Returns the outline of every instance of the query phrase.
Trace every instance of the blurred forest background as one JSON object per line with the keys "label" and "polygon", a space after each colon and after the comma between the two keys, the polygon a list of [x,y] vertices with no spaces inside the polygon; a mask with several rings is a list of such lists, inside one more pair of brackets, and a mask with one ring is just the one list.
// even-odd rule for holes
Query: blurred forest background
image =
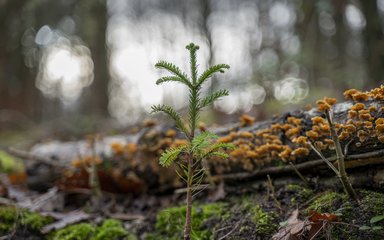
{"label": "blurred forest background", "polygon": [[[325,95],[341,98],[343,90],[350,88],[366,89],[382,84],[384,69],[384,0],[285,0],[80,0],[0,0],[0,144],[11,144],[26,141],[30,135],[43,139],[49,137],[70,138],[94,131],[109,131],[140,123],[148,114],[151,104],[166,103],[175,105],[177,109],[184,109],[187,103],[186,89],[176,85],[156,86],[155,81],[162,73],[154,68],[154,64],[161,59],[173,62],[188,70],[188,56],[184,46],[192,41],[201,46],[198,57],[201,68],[218,63],[228,63],[232,68],[225,74],[217,77],[210,86],[206,86],[206,91],[224,88],[230,89],[230,96],[217,103],[202,119],[208,123],[223,123],[235,121],[240,113],[249,113],[261,120],[280,112],[304,106]],[[14,132],[24,132],[20,136]]]}

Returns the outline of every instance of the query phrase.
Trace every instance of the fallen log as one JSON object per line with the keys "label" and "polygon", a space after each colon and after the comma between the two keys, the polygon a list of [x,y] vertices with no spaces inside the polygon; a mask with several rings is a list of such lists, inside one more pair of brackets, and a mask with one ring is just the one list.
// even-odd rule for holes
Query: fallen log
{"label": "fallen log", "polygon": [[[136,132],[127,135],[113,136],[101,138],[91,147],[88,140],[68,142],[53,142],[38,144],[33,147],[27,155],[19,154],[14,150],[9,153],[25,158],[29,154],[36,157],[27,159],[27,165],[30,170],[30,181],[35,185],[41,184],[41,176],[53,173],[52,168],[58,168],[63,169],[63,165],[80,169],[69,177],[65,177],[61,183],[67,187],[74,186],[87,187],[87,181],[80,182],[77,178],[87,178],[81,168],[95,160],[99,166],[99,175],[102,186],[105,190],[121,192],[140,192],[162,188],[166,186],[178,188],[182,185],[173,168],[163,168],[158,165],[158,157],[164,149],[187,143],[174,126],[163,124],[157,124],[152,121],[139,127]],[[324,170],[325,163],[308,147],[308,140],[317,147],[331,162],[335,160],[334,144],[329,136],[329,128],[322,113],[314,108],[309,110],[298,110],[285,113],[270,120],[261,122],[254,122],[252,117],[243,116],[238,123],[210,129],[220,137],[217,141],[230,142],[236,146],[235,150],[229,151],[230,158],[226,160],[209,159],[209,171],[215,181],[223,180],[240,181],[251,180],[268,174],[278,176],[294,173],[294,168],[304,173],[319,173]],[[332,106],[334,120],[340,140],[345,149],[347,169],[358,168],[375,165],[384,165],[384,103],[383,98],[384,86],[367,93],[355,92],[347,96],[350,100]],[[52,159],[61,164],[48,164],[49,168],[42,174],[36,167],[36,162],[43,164],[46,159]],[[59,176],[50,176],[55,180]],[[364,93],[368,97],[361,97]],[[350,97],[355,95],[360,97]]]}

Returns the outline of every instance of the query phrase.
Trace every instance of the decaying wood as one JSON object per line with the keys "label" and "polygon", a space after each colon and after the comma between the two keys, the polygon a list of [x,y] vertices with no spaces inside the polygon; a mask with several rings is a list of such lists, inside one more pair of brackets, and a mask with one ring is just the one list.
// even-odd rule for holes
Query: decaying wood
{"label": "decaying wood", "polygon": [[18,149],[11,147],[7,149],[4,149],[10,154],[16,157],[23,159],[27,159],[32,162],[37,162],[41,163],[57,168],[59,167],[70,168],[71,166],[62,162],[58,161],[54,161],[53,158],[48,158],[45,156],[41,156],[33,154],[33,153]]}
{"label": "decaying wood", "polygon": [[[142,126],[137,132],[133,134],[105,137],[94,145],[92,150],[86,140],[67,142],[58,141],[34,145],[29,152],[20,151],[15,149],[8,151],[14,155],[29,160],[29,168],[34,168],[33,162],[43,163],[61,171],[65,168],[70,168],[71,161],[82,156],[91,156],[94,150],[97,155],[114,160],[111,144],[116,143],[124,144],[132,143],[138,145],[138,151],[126,161],[115,162],[113,166],[115,168],[114,173],[120,174],[123,178],[128,179],[126,185],[142,188],[141,192],[152,188],[156,192],[181,187],[180,183],[175,183],[176,175],[173,170],[160,167],[157,161],[161,150],[165,148],[162,142],[167,131],[175,128],[169,125],[157,124],[158,125]],[[285,174],[294,174],[295,168],[302,173],[313,172],[321,168],[326,169],[324,161],[315,154],[310,155],[295,162],[293,167],[287,163],[281,166],[261,165],[250,171],[245,171],[241,166],[234,168],[228,168],[224,171],[216,171],[214,163],[210,168],[213,180],[217,182],[222,180],[239,181],[251,180],[270,175],[275,178]],[[346,169],[351,169],[374,165],[384,165],[384,145],[377,140],[358,147],[354,144],[350,144],[347,152],[345,165]],[[268,128],[273,124],[282,123],[290,116],[303,119],[303,129],[308,125],[312,117],[320,115],[315,109],[308,111],[301,110],[289,112],[268,121],[258,122],[244,126],[240,124],[232,124],[210,130],[220,136],[224,136],[231,132],[239,133],[244,132],[255,132]],[[353,103],[348,101],[334,105],[334,122],[344,123],[347,118],[347,113]],[[384,106],[384,102],[371,100],[365,104],[374,105],[378,109]],[[326,154],[328,161],[335,162],[335,153],[329,150]],[[121,178],[113,178],[113,183],[122,182]],[[183,138],[178,133],[176,138]],[[238,165],[242,164],[239,160]]]}
{"label": "decaying wood", "polygon": [[[294,167],[290,165],[285,166],[269,167],[264,168],[251,172],[244,172],[214,176],[215,181],[217,178],[227,180],[243,180],[256,178],[260,176],[273,175],[279,175],[294,172]],[[349,169],[366,166],[373,165],[384,165],[384,150],[380,150],[367,153],[351,155],[347,157],[346,168]],[[326,164],[322,159],[313,160],[301,163],[295,165],[296,169],[300,171],[305,171],[311,169],[315,169],[320,166],[325,166]],[[337,158],[335,157],[331,157],[327,159],[332,162]],[[333,163],[336,168],[337,164]]]}

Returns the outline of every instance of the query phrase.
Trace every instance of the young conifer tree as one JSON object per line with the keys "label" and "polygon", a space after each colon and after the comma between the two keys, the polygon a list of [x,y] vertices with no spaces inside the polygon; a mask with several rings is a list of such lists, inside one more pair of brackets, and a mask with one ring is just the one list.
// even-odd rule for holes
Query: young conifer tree
{"label": "young conifer tree", "polygon": [[[198,76],[196,53],[200,46],[191,43],[185,47],[189,50],[190,56],[190,77],[178,67],[171,63],[164,61],[158,62],[155,66],[160,69],[165,69],[172,75],[163,77],[155,81],[157,85],[167,82],[176,82],[185,85],[189,91],[189,110],[187,123],[186,125],[180,114],[175,111],[171,106],[165,105],[160,105],[152,106],[152,112],[163,112],[170,116],[174,121],[178,129],[185,135],[188,140],[188,144],[180,147],[167,149],[159,159],[160,165],[168,167],[175,163],[179,170],[176,170],[180,178],[184,180],[187,184],[186,217],[184,232],[184,240],[191,240],[192,214],[192,203],[193,193],[197,190],[197,186],[201,183],[206,170],[202,166],[201,161],[210,157],[215,156],[226,158],[229,156],[222,150],[226,148],[233,148],[232,144],[213,142],[218,137],[214,134],[209,132],[203,132],[196,136],[196,127],[199,117],[200,111],[204,108],[220,98],[229,94],[228,90],[220,90],[204,97],[201,96],[202,85],[209,80],[212,75],[219,72],[223,73],[225,69],[229,69],[229,65],[223,64],[214,65]],[[186,158],[179,158],[182,154]]]}

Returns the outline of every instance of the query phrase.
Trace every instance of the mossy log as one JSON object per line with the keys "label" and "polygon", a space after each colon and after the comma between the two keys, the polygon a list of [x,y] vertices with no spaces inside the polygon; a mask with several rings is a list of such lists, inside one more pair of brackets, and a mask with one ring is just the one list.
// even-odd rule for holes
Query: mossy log
{"label": "mossy log", "polygon": [[[31,148],[28,153],[11,149],[10,153],[26,159],[29,176],[29,184],[37,186],[49,185],[59,179],[67,186],[87,187],[87,182],[79,183],[75,177],[88,174],[80,169],[94,160],[98,165],[102,187],[108,191],[127,192],[141,192],[150,189],[170,188],[182,186],[172,168],[163,168],[159,166],[158,159],[161,152],[168,147],[185,144],[185,140],[175,127],[165,124],[159,124],[152,120],[134,128],[129,134],[100,138],[91,148],[88,140],[68,142],[62,142],[56,141],[38,144]],[[315,108],[308,110],[297,110],[277,116],[268,121],[254,122],[251,116],[243,116],[238,123],[209,129],[220,137],[217,141],[230,142],[236,144],[236,149],[228,152],[231,156],[228,160],[208,159],[210,170],[213,180],[242,181],[256,179],[269,174],[277,177],[285,175],[294,175],[295,168],[304,174],[308,173],[315,174],[329,173],[325,163],[308,147],[307,141],[311,141],[331,162],[336,159],[333,144],[329,136],[329,126],[323,121],[324,115]],[[384,151],[384,138],[382,134],[384,130],[384,101],[371,99],[366,101],[348,101],[333,105],[333,117],[342,144],[345,149],[347,170],[355,168],[366,169],[373,165],[380,166],[371,170],[370,174],[379,184],[383,183]],[[72,169],[73,178],[67,177],[63,180],[61,175],[63,168]]]}

